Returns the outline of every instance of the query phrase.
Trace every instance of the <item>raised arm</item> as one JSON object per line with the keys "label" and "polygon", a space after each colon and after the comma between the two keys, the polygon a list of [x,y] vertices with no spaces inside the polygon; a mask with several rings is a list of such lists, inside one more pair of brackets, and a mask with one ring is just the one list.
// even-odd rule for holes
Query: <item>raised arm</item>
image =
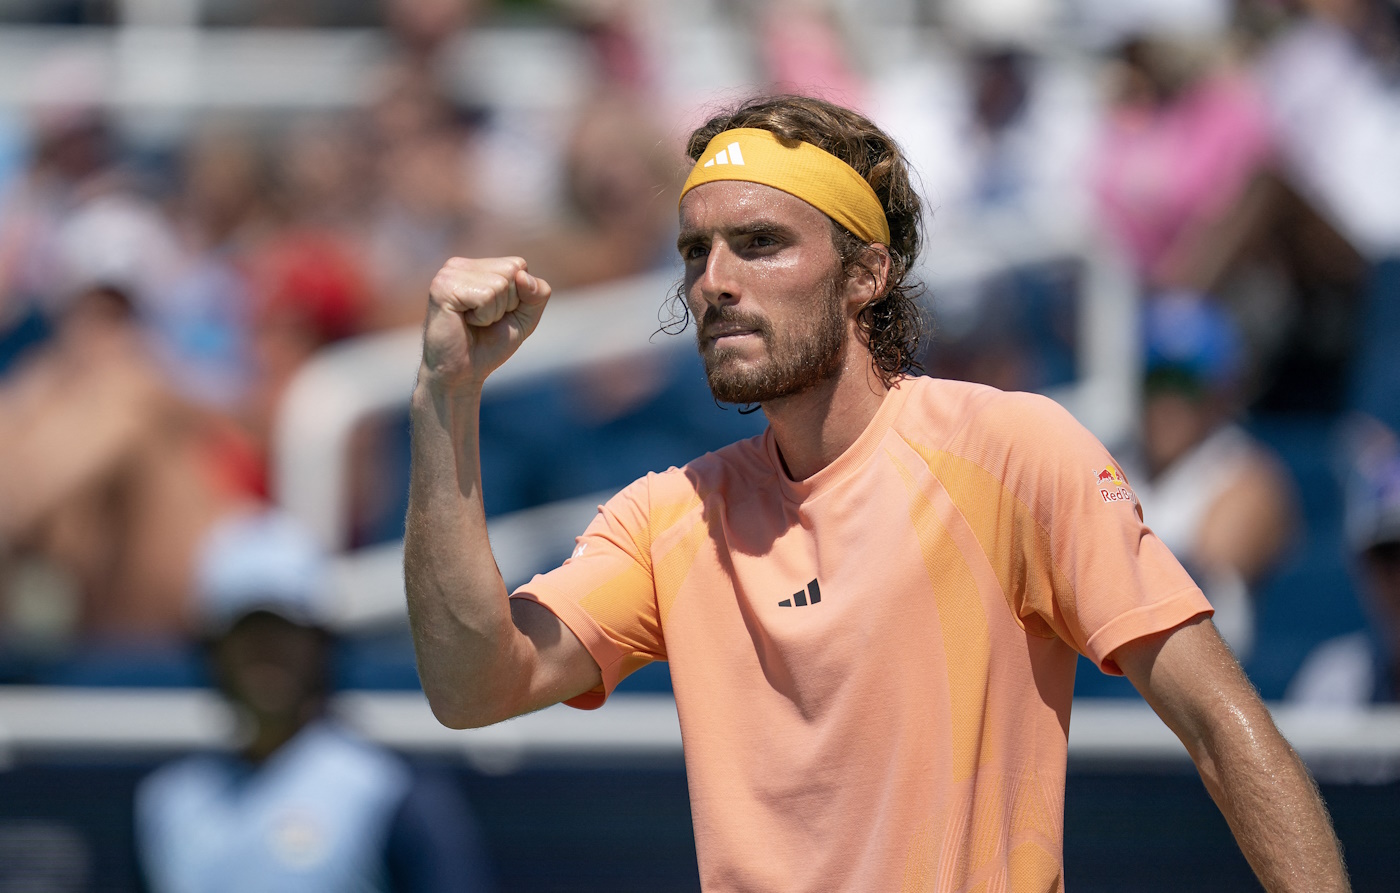
{"label": "raised arm", "polygon": [[430,288],[421,367],[412,400],[412,468],[404,547],[408,607],[421,681],[434,713],[444,725],[461,728],[485,725],[572,697],[601,683],[599,668],[580,642],[551,612],[535,603],[510,600],[489,547],[481,490],[478,439],[482,387],[488,374],[508,359],[538,323],[551,291],[548,283],[529,274],[522,258],[474,260],[453,258],[439,271]]}
{"label": "raised arm", "polygon": [[1146,637],[1123,645],[1111,655],[1148,702],[1186,746],[1208,790],[1227,821],[1241,849],[1266,890],[1272,893],[1316,893],[1350,890],[1337,841],[1324,806],[1308,771],[1274,724],[1269,713],[1210,621],[1201,617],[1162,634]]}

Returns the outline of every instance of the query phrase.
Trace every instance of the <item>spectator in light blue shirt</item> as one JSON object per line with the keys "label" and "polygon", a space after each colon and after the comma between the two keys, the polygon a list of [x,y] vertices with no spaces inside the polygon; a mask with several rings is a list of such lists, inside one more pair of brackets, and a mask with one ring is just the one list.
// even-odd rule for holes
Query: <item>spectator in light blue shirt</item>
{"label": "spectator in light blue shirt", "polygon": [[283,514],[270,512],[239,517],[212,533],[199,566],[199,606],[219,687],[238,713],[245,734],[237,752],[191,756],[162,767],[141,783],[136,796],[137,841],[142,868],[152,893],[400,891],[407,893],[465,893],[489,889],[478,837],[465,803],[451,785],[429,780],[400,757],[363,739],[328,715],[331,650],[323,557],[308,534]]}

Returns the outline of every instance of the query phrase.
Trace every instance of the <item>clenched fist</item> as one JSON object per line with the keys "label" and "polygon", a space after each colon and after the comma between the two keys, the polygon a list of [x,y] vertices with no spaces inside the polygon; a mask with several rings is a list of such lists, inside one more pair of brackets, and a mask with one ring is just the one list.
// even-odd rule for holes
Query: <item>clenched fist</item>
{"label": "clenched fist", "polygon": [[547,282],[531,275],[522,257],[480,259],[450,258],[431,283],[425,328],[421,375],[429,384],[450,388],[471,384],[479,387],[489,373],[506,361],[537,325],[552,290]]}

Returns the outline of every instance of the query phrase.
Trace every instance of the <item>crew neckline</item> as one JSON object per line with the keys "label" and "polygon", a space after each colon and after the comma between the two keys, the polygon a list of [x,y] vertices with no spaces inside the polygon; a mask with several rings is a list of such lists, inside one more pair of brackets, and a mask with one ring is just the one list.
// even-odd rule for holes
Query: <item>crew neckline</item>
{"label": "crew neckline", "polygon": [[784,467],[771,425],[765,430],[763,439],[766,455],[784,496],[791,502],[800,503],[807,501],[832,488],[865,462],[876,450],[898,415],[908,396],[911,379],[906,377],[894,382],[885,394],[880,406],[865,429],[845,451],[824,468],[802,481],[796,481],[790,478]]}

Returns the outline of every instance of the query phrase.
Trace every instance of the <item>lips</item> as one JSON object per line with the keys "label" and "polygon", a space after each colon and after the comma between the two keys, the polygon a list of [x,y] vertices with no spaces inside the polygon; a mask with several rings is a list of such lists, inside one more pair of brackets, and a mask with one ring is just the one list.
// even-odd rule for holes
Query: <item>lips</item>
{"label": "lips", "polygon": [[752,335],[756,336],[760,334],[755,328],[740,326],[716,326],[706,331],[706,338],[712,342],[717,342],[725,338],[739,337]]}
{"label": "lips", "polygon": [[703,322],[701,329],[701,342],[715,345],[728,338],[741,338],[747,336],[766,338],[766,329],[762,320],[724,311],[712,311]]}

